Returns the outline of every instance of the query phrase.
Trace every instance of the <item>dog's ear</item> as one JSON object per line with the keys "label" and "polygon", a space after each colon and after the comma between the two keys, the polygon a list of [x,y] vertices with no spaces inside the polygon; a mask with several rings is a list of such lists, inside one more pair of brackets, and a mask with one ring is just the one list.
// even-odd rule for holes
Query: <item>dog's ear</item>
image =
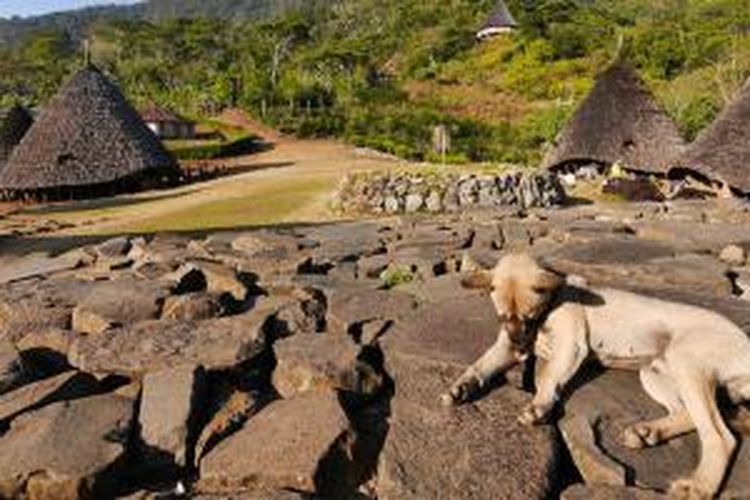
{"label": "dog's ear", "polygon": [[565,277],[553,271],[545,270],[538,275],[534,288],[540,291],[549,292],[554,291],[565,283]]}
{"label": "dog's ear", "polygon": [[540,262],[541,271],[538,275],[534,287],[535,291],[542,293],[549,293],[557,289],[566,283],[566,275],[555,270],[550,267],[544,262]]}
{"label": "dog's ear", "polygon": [[492,272],[487,270],[477,270],[466,273],[462,273],[461,284],[463,287],[473,289],[480,289],[491,290],[492,286]]}

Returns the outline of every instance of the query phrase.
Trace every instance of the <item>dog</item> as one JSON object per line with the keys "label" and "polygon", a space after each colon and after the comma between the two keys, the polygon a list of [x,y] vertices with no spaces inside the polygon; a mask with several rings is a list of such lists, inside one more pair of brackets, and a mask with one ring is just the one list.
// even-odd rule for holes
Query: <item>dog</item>
{"label": "dog", "polygon": [[529,425],[544,423],[560,399],[563,389],[587,360],[595,359],[605,367],[639,371],[642,385],[646,392],[669,412],[665,417],[632,425],[623,432],[624,444],[632,449],[653,446],[697,429],[702,445],[700,463],[691,476],[673,482],[670,487],[671,497],[694,499],[710,498],[718,493],[737,444],[720,413],[716,399],[716,390],[723,387],[732,402],[738,404],[750,400],[750,340],[741,329],[725,317],[705,309],[651,298],[620,290],[591,288],[541,265],[531,255],[511,254],[502,258],[493,269],[485,270],[468,260],[462,271],[462,286],[486,290],[493,301],[501,326],[496,343],[459,377],[442,398],[443,403],[451,405],[465,403],[485,389],[490,381],[534,354],[546,362],[537,379],[535,396],[519,417],[521,423]]}

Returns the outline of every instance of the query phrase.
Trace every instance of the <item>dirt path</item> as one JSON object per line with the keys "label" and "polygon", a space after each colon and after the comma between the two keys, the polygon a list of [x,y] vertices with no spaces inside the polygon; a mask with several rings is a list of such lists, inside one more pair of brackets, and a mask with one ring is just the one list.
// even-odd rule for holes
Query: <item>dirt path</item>
{"label": "dirt path", "polygon": [[56,226],[52,233],[58,235],[79,235],[175,231],[187,231],[284,223],[299,223],[336,219],[329,209],[329,202],[340,180],[347,172],[365,170],[379,170],[399,167],[398,161],[365,152],[339,142],[327,140],[294,140],[281,138],[271,150],[251,156],[234,158],[228,163],[242,167],[244,173],[169,190],[155,191],[100,200],[66,203],[26,209],[0,222],[0,232],[11,227],[24,228],[48,225]]}

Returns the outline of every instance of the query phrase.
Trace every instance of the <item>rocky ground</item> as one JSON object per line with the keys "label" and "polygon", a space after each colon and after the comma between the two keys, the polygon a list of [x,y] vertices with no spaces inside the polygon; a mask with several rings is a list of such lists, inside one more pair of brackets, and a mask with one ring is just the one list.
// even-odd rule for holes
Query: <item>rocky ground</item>
{"label": "rocky ground", "polygon": [[[623,426],[661,410],[642,393],[635,374],[589,370],[588,381],[572,394],[557,425],[525,429],[515,418],[528,399],[528,378],[517,372],[475,404],[444,409],[438,399],[457,375],[495,340],[498,324],[488,298],[458,286],[463,254],[491,264],[506,251],[526,250],[540,256],[557,269],[586,277],[590,281],[706,306],[722,312],[750,331],[750,267],[750,211],[746,205],[683,201],[675,204],[627,204],[521,212],[510,210],[211,235],[207,237],[115,238],[52,258],[35,255],[5,261],[0,278],[0,498],[171,498],[185,495],[201,499],[401,498],[658,498],[669,482],[697,464],[697,440],[692,435],[650,450],[634,452],[619,445]],[[750,498],[750,440],[744,439],[724,491],[724,498]],[[750,419],[743,409],[730,412],[736,433],[750,436]]]}

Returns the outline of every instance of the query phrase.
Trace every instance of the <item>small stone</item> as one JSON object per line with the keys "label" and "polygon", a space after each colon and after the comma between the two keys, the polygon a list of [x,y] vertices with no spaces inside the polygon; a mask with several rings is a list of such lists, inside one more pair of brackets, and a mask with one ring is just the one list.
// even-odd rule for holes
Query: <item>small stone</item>
{"label": "small stone", "polygon": [[443,209],[443,204],[441,196],[439,192],[432,190],[425,201],[425,206],[428,212],[433,213],[440,213]]}
{"label": "small stone", "polygon": [[405,211],[408,213],[415,213],[420,211],[424,205],[424,199],[420,194],[413,193],[406,196],[405,203]]}
{"label": "small stone", "polygon": [[393,196],[386,196],[384,204],[386,213],[391,214],[395,214],[401,212],[401,205],[397,197]]}
{"label": "small stone", "polygon": [[724,247],[720,253],[719,258],[724,263],[734,266],[743,266],[747,261],[747,252],[742,246],[734,244]]}

